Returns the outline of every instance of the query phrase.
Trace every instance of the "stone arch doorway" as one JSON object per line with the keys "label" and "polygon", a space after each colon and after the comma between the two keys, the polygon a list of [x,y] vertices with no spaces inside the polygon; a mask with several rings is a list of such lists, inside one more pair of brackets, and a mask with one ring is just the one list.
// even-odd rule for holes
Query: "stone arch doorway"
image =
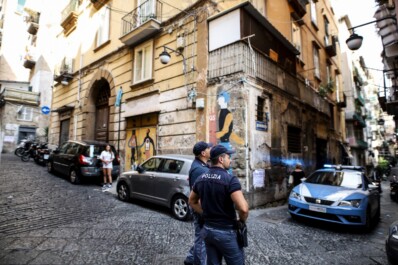
{"label": "stone arch doorway", "polygon": [[108,142],[111,140],[109,136],[112,129],[109,124],[111,120],[110,115],[110,98],[114,96],[114,82],[111,73],[106,70],[102,69],[97,72],[89,85],[89,89],[83,100],[84,100],[83,115],[83,120],[84,128],[82,128],[82,139],[104,141]]}

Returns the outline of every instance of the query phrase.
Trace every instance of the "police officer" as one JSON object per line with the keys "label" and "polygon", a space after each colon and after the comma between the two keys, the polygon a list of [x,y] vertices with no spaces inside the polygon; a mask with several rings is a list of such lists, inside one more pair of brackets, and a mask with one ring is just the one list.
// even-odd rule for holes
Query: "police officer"
{"label": "police officer", "polygon": [[205,242],[207,255],[207,264],[211,265],[215,264],[220,265],[223,257],[228,265],[240,265],[244,264],[244,255],[243,248],[238,246],[236,230],[237,216],[238,211],[239,221],[245,222],[248,217],[249,210],[247,201],[244,198],[239,180],[235,176],[231,176],[227,171],[230,167],[231,161],[230,155],[236,152],[229,150],[221,145],[215,145],[210,152],[211,167],[208,172],[200,176],[195,183],[188,202],[195,212],[202,214],[204,222],[202,233]]}
{"label": "police officer", "polygon": [[[209,170],[209,167],[207,163],[210,157],[210,149],[213,145],[211,143],[207,143],[203,141],[201,141],[194,144],[193,151],[195,158],[191,166],[189,173],[189,184],[192,191],[193,185],[198,177]],[[195,233],[194,245],[190,249],[188,254],[184,262],[185,265],[189,265],[193,264],[198,265],[206,264],[206,252],[205,245],[203,240],[200,236],[201,226],[202,226],[200,218],[202,217],[195,212],[193,212],[194,223]]]}

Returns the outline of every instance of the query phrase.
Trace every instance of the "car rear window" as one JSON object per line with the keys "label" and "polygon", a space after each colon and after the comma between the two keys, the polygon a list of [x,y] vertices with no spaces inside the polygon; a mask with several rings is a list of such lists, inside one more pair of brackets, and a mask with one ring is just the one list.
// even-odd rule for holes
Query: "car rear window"
{"label": "car rear window", "polygon": [[362,188],[362,173],[357,171],[317,171],[312,174],[307,178],[305,182],[308,183],[318,184],[325,185],[338,186],[352,188]]}
{"label": "car rear window", "polygon": [[[100,156],[101,152],[104,151],[106,146],[102,145],[91,145],[87,146],[83,155],[87,157],[91,157]],[[117,154],[115,149],[112,145],[111,148],[111,149],[115,156]]]}

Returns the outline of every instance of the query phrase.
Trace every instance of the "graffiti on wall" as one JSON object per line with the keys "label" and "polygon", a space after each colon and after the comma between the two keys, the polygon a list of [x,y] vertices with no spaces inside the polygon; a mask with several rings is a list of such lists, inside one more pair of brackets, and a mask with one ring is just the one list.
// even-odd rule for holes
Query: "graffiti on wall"
{"label": "graffiti on wall", "polygon": [[127,132],[128,141],[126,151],[126,170],[135,169],[137,165],[154,155],[156,155],[156,144],[154,139],[156,139],[156,127],[151,127],[149,128],[136,128],[131,130]]}
{"label": "graffiti on wall", "polygon": [[235,132],[234,127],[234,122],[238,123],[235,118],[233,113],[230,108],[229,104],[231,103],[231,94],[227,91],[222,91],[218,93],[216,98],[213,97],[212,107],[209,114],[209,130],[210,142],[219,144],[225,146],[228,150],[232,150],[237,145],[244,145],[244,140]]}

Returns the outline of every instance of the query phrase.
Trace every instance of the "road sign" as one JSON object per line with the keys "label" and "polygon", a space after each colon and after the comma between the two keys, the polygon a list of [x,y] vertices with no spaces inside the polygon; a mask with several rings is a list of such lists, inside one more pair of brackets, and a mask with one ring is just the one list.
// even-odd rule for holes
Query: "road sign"
{"label": "road sign", "polygon": [[42,113],[46,115],[50,113],[50,108],[47,106],[43,106],[41,109]]}

